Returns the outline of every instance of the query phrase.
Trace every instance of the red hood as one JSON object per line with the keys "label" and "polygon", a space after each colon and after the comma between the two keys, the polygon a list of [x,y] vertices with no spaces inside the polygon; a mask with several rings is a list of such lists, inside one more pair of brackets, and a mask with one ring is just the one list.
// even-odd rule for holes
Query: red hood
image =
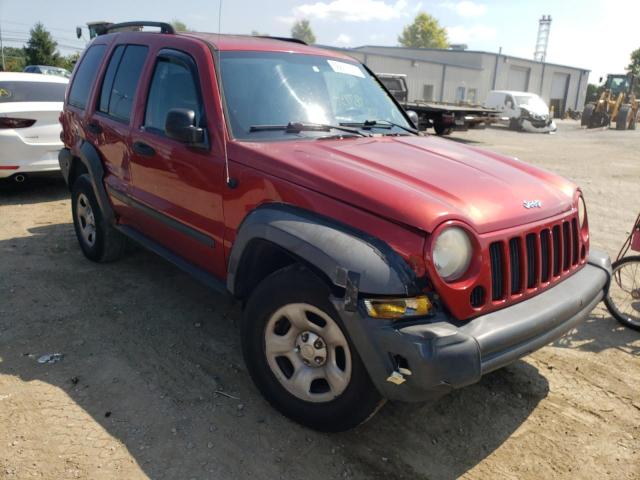
{"label": "red hood", "polygon": [[[430,232],[443,221],[457,219],[470,224],[479,234],[540,220],[570,210],[576,187],[568,181],[551,173],[514,159],[435,137],[394,137],[388,136],[357,139],[244,143],[234,143],[230,151],[231,158],[277,176],[398,222]],[[525,200],[539,200],[543,207],[527,209],[522,205]]]}

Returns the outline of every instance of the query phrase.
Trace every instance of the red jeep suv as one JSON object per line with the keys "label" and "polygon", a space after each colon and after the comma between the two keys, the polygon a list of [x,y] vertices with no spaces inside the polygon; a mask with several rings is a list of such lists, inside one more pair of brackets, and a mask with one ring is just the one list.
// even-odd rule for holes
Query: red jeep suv
{"label": "red jeep suv", "polygon": [[[89,45],[74,71],[61,117],[64,147],[58,158],[71,193],[74,226],[81,249],[90,260],[104,262],[119,258],[130,238],[212,286],[241,300],[244,309],[241,333],[244,359],[255,384],[272,405],[287,416],[314,429],[334,431],[352,428],[372,416],[386,399],[423,402],[477,381],[484,375],[544,346],[581,322],[604,296],[611,273],[607,255],[589,250],[588,220],[581,191],[567,180],[514,159],[417,133],[411,120],[367,67],[342,54],[315,48],[294,40],[199,33],[175,33],[169,24],[148,22],[108,25]],[[140,31],[149,25],[161,28],[159,32]]]}

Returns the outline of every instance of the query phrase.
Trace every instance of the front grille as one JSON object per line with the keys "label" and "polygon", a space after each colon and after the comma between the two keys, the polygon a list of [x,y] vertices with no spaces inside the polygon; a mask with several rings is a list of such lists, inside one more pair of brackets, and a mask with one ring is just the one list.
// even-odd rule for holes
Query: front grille
{"label": "front grille", "polygon": [[502,243],[496,242],[491,244],[490,249],[491,270],[492,282],[492,300],[499,300],[504,297],[503,282],[504,269],[503,262],[503,250]]}
{"label": "front grille", "polygon": [[491,272],[491,300],[496,301],[501,301],[513,296],[522,294],[527,290],[532,290],[553,282],[578,265],[583,247],[580,242],[578,226],[576,217],[532,232],[525,232],[521,235],[505,240],[495,241],[490,244],[489,249]]}
{"label": "front grille", "polygon": [[521,260],[520,243],[520,238],[512,238],[509,242],[510,261],[511,283],[511,295],[516,294],[521,292],[521,279],[520,264]]}
{"label": "front grille", "polygon": [[536,247],[536,235],[532,233],[526,236],[526,244],[527,266],[526,270],[527,272],[527,288],[530,289],[535,286],[538,275],[538,250]]}
{"label": "front grille", "polygon": [[473,307],[477,308],[481,307],[484,303],[485,292],[483,286],[476,286],[471,293],[470,302]]}

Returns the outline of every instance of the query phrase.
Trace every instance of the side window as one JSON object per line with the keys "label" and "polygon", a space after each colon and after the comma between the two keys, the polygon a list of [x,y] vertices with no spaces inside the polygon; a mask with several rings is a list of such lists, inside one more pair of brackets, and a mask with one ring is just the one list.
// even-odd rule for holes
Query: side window
{"label": "side window", "polygon": [[146,130],[164,134],[166,118],[170,109],[177,108],[192,110],[196,113],[196,125],[200,125],[202,114],[202,108],[196,80],[190,68],[182,62],[173,60],[169,58],[160,57],[157,61],[152,78],[147,101],[144,125]]}
{"label": "side window", "polygon": [[106,49],[106,45],[94,45],[89,48],[83,58],[74,77],[73,83],[69,92],[68,103],[73,106],[84,109],[87,103],[92,84],[94,83],[98,70],[104,56]]}
{"label": "side window", "polygon": [[141,72],[147,56],[148,47],[136,45],[119,45],[114,51],[105,74],[99,101],[98,110],[114,118],[125,122],[129,121],[135,95]]}

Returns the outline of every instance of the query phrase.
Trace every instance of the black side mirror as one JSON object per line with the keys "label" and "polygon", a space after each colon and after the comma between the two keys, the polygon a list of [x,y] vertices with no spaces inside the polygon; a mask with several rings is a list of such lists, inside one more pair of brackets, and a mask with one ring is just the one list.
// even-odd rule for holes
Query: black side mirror
{"label": "black side mirror", "polygon": [[406,111],[407,115],[413,124],[416,129],[420,128],[419,127],[419,117],[417,113],[412,110],[408,110]]}
{"label": "black side mirror", "polygon": [[202,144],[205,140],[205,129],[195,126],[195,112],[191,110],[179,108],[170,109],[166,117],[165,128],[165,132],[168,137],[187,144]]}

